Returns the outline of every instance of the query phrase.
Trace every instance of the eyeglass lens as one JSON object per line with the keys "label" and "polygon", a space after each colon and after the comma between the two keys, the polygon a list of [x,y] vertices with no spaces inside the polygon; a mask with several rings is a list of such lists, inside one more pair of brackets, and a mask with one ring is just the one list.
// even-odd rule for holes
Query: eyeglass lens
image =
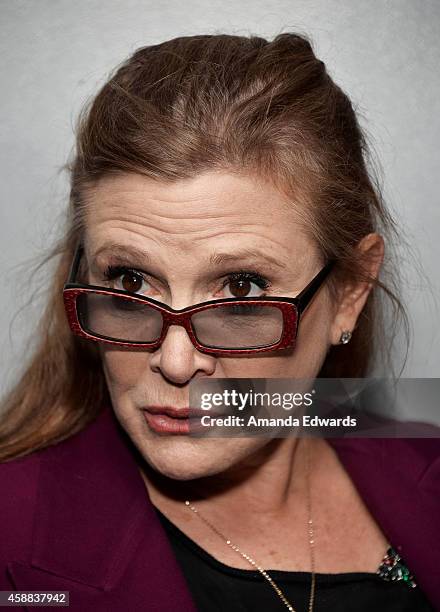
{"label": "eyeglass lens", "polygon": [[[236,349],[256,348],[274,344],[281,339],[283,328],[283,316],[281,310],[273,306],[258,304],[224,304],[196,312],[191,317],[192,328],[199,343],[207,347]],[[82,327],[91,334],[114,340],[137,343],[152,343],[160,338],[163,325],[162,313],[144,302],[132,300],[126,296],[88,292],[78,296],[77,303],[78,316]]]}

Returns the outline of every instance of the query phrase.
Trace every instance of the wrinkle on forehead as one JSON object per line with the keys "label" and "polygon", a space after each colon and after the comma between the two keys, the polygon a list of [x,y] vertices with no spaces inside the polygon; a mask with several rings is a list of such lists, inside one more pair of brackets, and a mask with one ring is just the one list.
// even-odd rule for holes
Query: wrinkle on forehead
{"label": "wrinkle on forehead", "polygon": [[93,238],[103,234],[107,236],[111,233],[113,238],[122,232],[136,235],[158,245],[190,248],[199,244],[205,246],[208,240],[227,239],[232,237],[240,246],[243,239],[248,247],[255,241],[271,250],[280,249],[280,254],[286,257],[306,248],[310,249],[311,243],[304,228],[307,218],[299,207],[290,202],[272,186],[254,178],[214,173],[202,175],[172,184],[160,183],[139,175],[128,175],[102,178],[88,194],[86,212],[86,227]]}
{"label": "wrinkle on forehead", "polygon": [[217,172],[206,172],[191,179],[180,180],[173,183],[158,182],[140,175],[132,174],[104,177],[97,182],[86,194],[87,208],[95,208],[99,203],[99,208],[113,206],[116,213],[119,206],[124,211],[129,203],[148,205],[148,209],[159,218],[172,219],[200,218],[202,212],[205,219],[233,216],[253,212],[270,212],[275,204],[277,209],[299,218],[307,215],[298,202],[288,198],[272,185],[255,176],[222,174]]}
{"label": "wrinkle on forehead", "polygon": [[[264,181],[256,175],[244,174],[239,175],[222,172],[206,171],[191,178],[181,179],[171,182],[164,182],[152,179],[140,174],[132,173],[104,176],[93,184],[95,191],[104,191],[109,189],[113,192],[118,190],[128,192],[135,191],[143,195],[151,195],[160,201],[161,196],[165,195],[164,201],[196,201],[227,193],[228,197],[237,194],[241,195],[245,192],[252,194],[259,190],[264,191],[270,189],[275,192],[275,188],[269,183]],[[277,189],[278,197],[283,196]]]}

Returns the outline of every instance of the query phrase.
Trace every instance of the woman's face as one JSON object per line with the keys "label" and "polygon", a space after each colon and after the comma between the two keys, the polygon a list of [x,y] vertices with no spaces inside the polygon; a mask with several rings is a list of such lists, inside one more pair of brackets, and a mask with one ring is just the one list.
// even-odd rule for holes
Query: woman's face
{"label": "woman's face", "polygon": [[[160,183],[139,175],[129,174],[101,179],[90,194],[86,223],[85,243],[90,283],[134,291],[179,309],[207,300],[236,296],[238,289],[250,296],[296,296],[323,266],[316,247],[304,229],[305,217],[272,186],[253,177],[214,173],[205,174],[172,184]],[[143,412],[148,406],[187,407],[189,400],[189,382],[198,377],[277,378],[309,378],[317,375],[330,345],[338,341],[341,330],[336,308],[331,302],[324,283],[302,318],[295,349],[242,357],[218,357],[197,352],[183,327],[171,326],[162,345],[154,351],[136,351],[100,344],[104,370],[114,410],[119,420],[148,463],[163,474],[182,480],[215,474],[228,468],[267,443],[267,439],[257,437],[239,438],[205,438],[158,433],[149,428]],[[122,274],[114,280],[105,280],[104,273],[110,264],[124,266],[141,274],[133,285],[133,275]]]}

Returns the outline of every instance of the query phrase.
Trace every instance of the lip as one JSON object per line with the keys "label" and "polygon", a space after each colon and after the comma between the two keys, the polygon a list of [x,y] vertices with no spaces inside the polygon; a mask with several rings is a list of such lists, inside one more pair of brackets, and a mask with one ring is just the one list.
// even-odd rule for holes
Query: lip
{"label": "lip", "polygon": [[191,431],[199,430],[200,422],[199,417],[207,414],[207,411],[193,408],[176,408],[168,406],[150,406],[143,409],[144,417],[149,427],[154,431],[158,433],[179,434],[189,434],[191,425]]}
{"label": "lip", "polygon": [[173,418],[164,413],[160,414],[154,414],[144,409],[144,416],[150,428],[158,433],[183,434],[189,434],[189,418]]}
{"label": "lip", "polygon": [[175,419],[182,419],[192,417],[205,415],[207,411],[202,409],[187,407],[178,408],[170,406],[149,406],[143,409],[143,410],[151,414],[157,414],[166,415]]}

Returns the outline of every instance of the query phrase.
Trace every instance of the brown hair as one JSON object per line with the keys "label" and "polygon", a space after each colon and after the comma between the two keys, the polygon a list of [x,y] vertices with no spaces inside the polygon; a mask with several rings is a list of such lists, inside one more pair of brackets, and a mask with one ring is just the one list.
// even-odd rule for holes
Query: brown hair
{"label": "brown hair", "polygon": [[[208,170],[254,173],[274,183],[294,203],[303,202],[310,229],[324,257],[336,257],[337,265],[328,289],[335,292],[338,281],[355,278],[372,281],[364,275],[357,243],[369,232],[379,231],[384,237],[388,252],[380,277],[385,275],[397,226],[382,202],[381,190],[370,168],[366,142],[350,100],[329,76],[324,63],[316,57],[307,36],[284,32],[271,41],[256,36],[246,37],[221,34],[182,37],[139,49],[120,66],[78,117],[76,152],[67,167],[71,177],[71,189],[64,234],[42,263],[57,260],[46,307],[38,327],[38,343],[20,378],[3,401],[0,429],[0,461],[22,456],[71,436],[93,420],[109,397],[96,345],[71,335],[64,312],[62,291],[76,243],[83,235],[87,188],[100,178],[113,173],[135,172],[160,181],[178,181]],[[376,279],[349,345],[331,347],[319,375],[326,377],[366,377],[380,351],[376,341],[386,337],[377,289],[381,288],[393,307],[393,320],[404,320],[408,343],[408,318],[394,288],[398,283],[396,268],[390,275],[389,283]],[[386,358],[389,353],[395,329],[381,349]]]}

